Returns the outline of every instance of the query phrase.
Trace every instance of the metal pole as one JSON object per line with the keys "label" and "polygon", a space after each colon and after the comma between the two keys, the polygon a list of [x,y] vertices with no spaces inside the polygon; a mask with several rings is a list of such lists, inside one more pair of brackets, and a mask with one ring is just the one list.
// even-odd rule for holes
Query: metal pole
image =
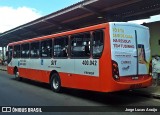
{"label": "metal pole", "polygon": [[136,75],[138,78],[139,70],[139,61],[138,50],[138,46],[137,35],[137,31],[135,29],[135,36],[136,48],[137,61],[137,70]]}
{"label": "metal pole", "polygon": [[[4,61],[4,47],[2,47],[2,62],[5,62]],[[4,63],[1,64],[3,65]]]}
{"label": "metal pole", "polygon": [[7,48],[6,46],[4,51],[5,61],[6,59],[6,54]]}

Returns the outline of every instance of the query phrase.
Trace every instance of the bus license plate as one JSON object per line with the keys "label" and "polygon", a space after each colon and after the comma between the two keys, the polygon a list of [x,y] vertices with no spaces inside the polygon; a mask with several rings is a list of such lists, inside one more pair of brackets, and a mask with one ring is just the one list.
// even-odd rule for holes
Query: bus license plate
{"label": "bus license plate", "polygon": [[138,80],[138,77],[132,77],[132,80]]}

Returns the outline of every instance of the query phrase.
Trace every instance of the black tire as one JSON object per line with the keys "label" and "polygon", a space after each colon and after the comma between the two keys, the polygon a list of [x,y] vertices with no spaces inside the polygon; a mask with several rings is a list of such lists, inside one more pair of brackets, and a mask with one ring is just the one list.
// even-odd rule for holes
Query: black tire
{"label": "black tire", "polygon": [[62,91],[61,82],[59,75],[57,73],[53,73],[55,74],[52,74],[50,83],[51,87],[51,88],[53,91],[58,93]]}
{"label": "black tire", "polygon": [[18,70],[16,67],[14,71],[15,79],[19,81],[21,80],[21,76],[20,78]]}

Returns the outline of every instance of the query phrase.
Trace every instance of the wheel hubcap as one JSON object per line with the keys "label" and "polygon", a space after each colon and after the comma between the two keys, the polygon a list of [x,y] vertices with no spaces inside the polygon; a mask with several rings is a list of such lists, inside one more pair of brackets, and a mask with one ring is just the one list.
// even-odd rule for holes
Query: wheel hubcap
{"label": "wheel hubcap", "polygon": [[59,85],[59,81],[55,78],[53,80],[53,85],[54,89],[58,89]]}
{"label": "wheel hubcap", "polygon": [[19,76],[19,72],[16,72],[15,77],[18,78]]}

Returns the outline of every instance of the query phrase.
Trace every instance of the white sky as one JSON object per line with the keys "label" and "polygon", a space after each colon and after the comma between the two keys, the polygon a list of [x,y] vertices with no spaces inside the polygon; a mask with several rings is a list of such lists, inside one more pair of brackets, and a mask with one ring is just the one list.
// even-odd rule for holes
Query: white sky
{"label": "white sky", "polygon": [[42,16],[41,15],[39,12],[32,8],[24,7],[20,7],[15,9],[11,7],[0,7],[0,33],[4,32],[11,29],[26,23],[36,19]]}

